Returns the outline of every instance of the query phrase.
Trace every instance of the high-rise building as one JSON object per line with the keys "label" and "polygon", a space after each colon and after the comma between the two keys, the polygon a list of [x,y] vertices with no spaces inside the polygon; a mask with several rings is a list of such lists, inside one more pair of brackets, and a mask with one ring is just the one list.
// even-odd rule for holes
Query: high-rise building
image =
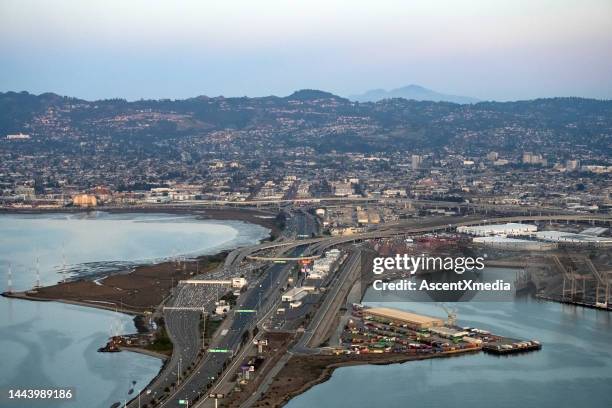
{"label": "high-rise building", "polygon": [[573,160],[567,160],[566,165],[566,169],[569,171],[577,171],[580,167],[580,160],[575,159]]}
{"label": "high-rise building", "polygon": [[333,192],[335,196],[349,196],[353,194],[353,191],[352,186],[350,182],[345,182],[339,181],[341,182],[336,182],[332,183]]}
{"label": "high-rise building", "polygon": [[423,159],[422,156],[413,154],[411,160],[412,169],[415,170],[419,169],[421,167]]}
{"label": "high-rise building", "polygon": [[524,151],[522,160],[524,164],[536,164],[545,165],[547,164],[547,160],[540,154],[536,154],[531,152],[525,152]]}

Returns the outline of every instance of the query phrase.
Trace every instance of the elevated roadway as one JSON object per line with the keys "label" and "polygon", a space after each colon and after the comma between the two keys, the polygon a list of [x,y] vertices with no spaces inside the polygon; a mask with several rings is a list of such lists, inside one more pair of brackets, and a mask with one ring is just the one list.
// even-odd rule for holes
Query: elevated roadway
{"label": "elevated roadway", "polygon": [[252,256],[247,256],[247,259],[253,260],[272,261],[296,261],[313,260],[318,259],[322,256],[320,255],[303,256],[293,257],[284,257],[280,256],[276,257],[272,256],[273,257],[260,256],[250,255]]}
{"label": "elevated roadway", "polygon": [[[180,309],[196,307],[212,308],[217,295],[213,286],[179,284],[167,306],[174,308],[163,311],[168,333],[174,344],[174,353],[162,371],[149,387],[151,394],[142,394],[142,403],[150,403],[154,397],[157,401],[165,388],[175,389],[171,398],[156,406],[179,408],[178,399],[187,399],[192,400],[207,389],[212,384],[228,363],[230,355],[218,353],[207,353],[193,371],[188,379],[181,379],[181,372],[187,364],[195,364],[202,346],[199,325],[201,313],[196,310]],[[508,222],[553,221],[567,221],[612,224],[612,217],[587,214],[557,214],[553,215],[526,215],[498,217],[482,220],[482,216],[437,218],[426,221],[426,225],[404,222],[382,224],[374,230],[349,236],[308,238],[300,240],[285,239],[261,244],[232,251],[227,258],[224,266],[211,274],[206,274],[207,279],[229,279],[238,269],[243,260],[250,256],[258,257],[257,252],[276,248],[291,254],[283,257],[291,259],[299,256],[303,247],[307,248],[303,255],[308,256],[317,256],[328,248],[346,243],[378,238],[382,238],[430,232],[452,230],[459,226],[466,226]],[[264,305],[274,301],[280,294],[278,287],[283,271],[288,265],[276,264],[270,266],[259,284],[249,290],[241,307],[246,308],[261,309],[263,299]],[[242,342],[244,333],[254,327],[257,321],[255,314],[235,314],[229,332],[220,340],[219,347],[235,352]],[[300,344],[303,351],[311,341],[308,334]],[[328,312],[324,312],[320,320],[315,320],[319,326]],[[330,294],[327,298],[330,303],[336,295]],[[182,381],[178,389],[172,385],[178,381]],[[137,407],[134,399],[129,407]],[[313,333],[319,329],[315,325]],[[324,311],[332,306],[325,306]],[[201,275],[195,279],[205,278]],[[333,287],[341,288],[342,284]]]}
{"label": "elevated roadway", "polygon": [[[258,311],[254,313],[233,313],[227,334],[221,337],[215,345],[215,349],[229,350],[229,353],[219,353],[207,352],[203,359],[195,368],[192,375],[185,380],[179,389],[175,390],[159,407],[182,408],[177,401],[182,400],[195,401],[199,395],[206,399],[206,390],[214,384],[231,362],[233,355],[237,352],[244,341],[250,340],[249,334],[261,317],[267,313],[274,304],[280,293],[277,283],[285,279],[291,265],[277,264],[270,266],[260,281],[253,285],[251,289],[245,294],[245,298],[237,305],[235,309],[252,310]],[[297,247],[294,251],[300,251]]]}

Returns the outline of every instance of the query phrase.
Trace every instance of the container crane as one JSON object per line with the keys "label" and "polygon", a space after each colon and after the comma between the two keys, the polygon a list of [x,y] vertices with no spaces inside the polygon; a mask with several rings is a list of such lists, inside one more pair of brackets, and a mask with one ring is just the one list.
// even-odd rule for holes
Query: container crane
{"label": "container crane", "polygon": [[447,314],[447,325],[450,326],[454,326],[456,325],[457,315],[457,308],[449,308],[443,303],[439,303],[439,305]]}

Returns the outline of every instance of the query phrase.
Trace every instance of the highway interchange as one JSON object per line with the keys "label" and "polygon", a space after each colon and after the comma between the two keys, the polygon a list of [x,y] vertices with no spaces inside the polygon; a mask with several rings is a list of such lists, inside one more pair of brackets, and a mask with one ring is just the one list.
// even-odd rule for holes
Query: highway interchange
{"label": "highway interchange", "polygon": [[[226,334],[213,343],[215,349],[232,351],[228,353],[207,352],[201,359],[202,341],[200,323],[202,312],[212,310],[219,295],[219,288],[214,285],[193,285],[180,283],[175,290],[175,296],[165,305],[169,307],[163,312],[167,331],[174,345],[173,354],[160,373],[138,399],[132,400],[128,406],[135,407],[151,404],[153,400],[161,407],[180,407],[179,400],[194,401],[201,398],[208,388],[219,376],[241,344],[244,334],[255,327],[258,317],[264,314],[273,304],[279,293],[278,284],[286,276],[291,265],[273,263],[259,281],[250,282],[249,289],[238,301],[237,310],[257,310],[257,313],[231,313],[231,321]],[[205,275],[200,275],[193,278],[224,279],[240,275],[241,271],[237,268],[247,255],[261,246],[241,248],[231,252],[222,268]],[[289,220],[285,233],[295,239],[298,233],[311,235],[317,231],[317,221],[309,214],[299,212]],[[190,364],[195,364],[195,368],[183,379],[183,373]],[[167,389],[172,390],[169,397],[159,403],[160,398]],[[297,255],[302,251],[298,245],[291,250],[291,255]]]}
{"label": "highway interchange", "polygon": [[[167,309],[163,313],[168,333],[174,345],[172,357],[167,361],[160,373],[141,395],[130,402],[128,407],[149,406],[181,408],[178,400],[188,400],[190,406],[201,406],[207,399],[209,389],[215,390],[214,385],[244,341],[251,341],[252,330],[273,307],[277,305],[280,295],[281,282],[285,282],[292,263],[269,265],[257,280],[250,281],[248,290],[239,297],[236,310],[256,310],[256,313],[231,312],[221,326],[227,330],[219,330],[209,349],[226,350],[230,352],[202,352],[202,334],[200,328],[202,312],[212,310],[219,295],[219,287],[180,283],[166,306],[185,309]],[[241,265],[249,255],[263,251],[273,251],[287,257],[318,254],[333,246],[369,239],[443,230],[463,225],[471,225],[484,223],[481,215],[462,217],[440,217],[423,220],[382,225],[375,230],[346,237],[317,237],[318,227],[316,218],[299,208],[288,221],[283,234],[278,240],[235,250],[229,254],[223,266],[211,273],[206,273],[206,279],[225,279],[242,274]],[[346,280],[350,273],[346,272],[335,278],[317,313],[304,334],[292,351],[299,353],[313,353],[310,343],[319,325],[323,324],[332,302],[336,299],[341,288],[346,289]],[[610,217],[604,216],[554,214],[556,215],[496,217],[495,222],[566,220],[576,220],[611,223]],[[352,266],[346,271],[355,271],[358,260],[352,254],[346,263]],[[166,390],[170,390],[169,396],[160,401]],[[186,375],[182,375],[188,367],[193,367]],[[205,278],[201,275],[194,278]]]}

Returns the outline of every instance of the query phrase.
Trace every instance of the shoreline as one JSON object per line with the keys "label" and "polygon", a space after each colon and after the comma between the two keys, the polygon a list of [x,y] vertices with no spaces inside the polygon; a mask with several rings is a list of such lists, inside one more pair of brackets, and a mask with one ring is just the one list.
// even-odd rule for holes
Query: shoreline
{"label": "shoreline", "polygon": [[[286,363],[274,377],[266,389],[254,403],[253,408],[283,407],[291,400],[306,392],[315,386],[326,382],[330,380],[335,370],[344,367],[367,365],[381,365],[402,364],[412,361],[417,361],[436,358],[445,358],[463,356],[482,352],[481,348],[474,349],[464,349],[460,351],[453,351],[419,355],[412,355],[396,353],[348,355],[292,355]],[[362,290],[361,282],[357,279],[352,285],[346,296],[351,296],[356,290],[359,294],[358,298],[361,303],[365,294]],[[291,390],[296,385],[291,383],[290,378],[302,379],[303,383],[296,388]],[[274,390],[288,390],[276,394]],[[323,360],[322,364],[317,364],[317,360]]]}
{"label": "shoreline", "polygon": [[[268,387],[256,401],[252,408],[283,407],[291,400],[306,392],[315,386],[329,381],[337,368],[365,365],[381,365],[402,364],[410,362],[438,358],[449,358],[481,353],[483,348],[475,348],[456,351],[451,351],[420,355],[410,355],[397,353],[350,355],[352,356],[341,355],[335,356],[325,355],[316,355],[308,356],[293,355],[272,380]],[[282,382],[284,378],[292,377],[308,379],[296,389],[288,391],[281,395],[274,395],[274,387],[284,389],[290,388],[292,384],[285,383],[275,386],[275,383]],[[330,362],[314,367],[310,367],[297,375],[291,372],[294,368],[289,365],[294,364],[307,367],[314,359],[326,359]],[[353,284],[347,294],[350,298],[351,293],[358,292],[358,299],[361,304],[365,295],[365,288],[358,278]],[[289,371],[288,375],[279,375],[285,370]]]}
{"label": "shoreline", "polygon": [[120,345],[119,350],[129,352],[146,355],[150,357],[156,358],[165,362],[167,360],[171,357],[163,354],[148,350],[138,347],[127,347],[121,346]]}
{"label": "shoreline", "polygon": [[276,213],[264,210],[247,208],[229,208],[225,209],[205,208],[194,206],[188,207],[159,205],[161,206],[139,207],[104,207],[104,206],[89,208],[73,207],[51,208],[12,208],[0,207],[0,214],[72,214],[98,212],[105,212],[111,214],[128,214],[132,213],[137,214],[169,214],[174,215],[178,214],[191,215],[200,220],[241,221],[258,225],[270,229],[271,233],[269,239],[273,239],[280,234],[280,230],[275,222]]}
{"label": "shoreline", "polygon": [[[295,375],[275,376],[268,388],[254,404],[252,408],[275,407],[283,407],[293,399],[306,392],[315,386],[326,382],[330,379],[336,369],[345,367],[369,365],[380,365],[403,364],[408,362],[439,358],[448,358],[464,356],[479,353],[482,349],[471,349],[458,352],[445,352],[426,355],[414,355],[398,354],[376,355],[372,354],[362,355],[356,360],[355,356],[347,357],[343,355],[337,356],[324,355],[302,356],[295,355],[291,357],[282,370],[296,371]],[[306,380],[295,389],[291,390],[291,377]],[[289,389],[281,395],[274,394],[274,389]]]}
{"label": "shoreline", "polygon": [[[175,263],[167,260],[146,264],[136,265],[125,274],[125,269],[119,268],[110,272],[105,272],[103,282],[107,283],[116,280],[134,280],[134,276],[140,273],[154,272],[152,278],[157,280],[157,285],[164,278],[154,274],[155,270],[165,269],[166,272],[170,271],[172,283],[169,290],[154,303],[143,305],[126,304],[100,294],[101,298],[95,299],[91,292],[106,287],[95,282],[100,276],[86,276],[70,282],[62,282],[36,289],[9,293],[5,292],[0,294],[4,298],[41,302],[55,302],[107,311],[118,312],[132,317],[143,316],[147,310],[154,312],[165,303],[180,280],[196,274],[212,272],[222,264],[228,253],[240,247],[234,246],[208,255],[200,255],[183,262],[181,272]],[[101,207],[93,210],[113,214],[144,214],[148,213],[167,214],[181,214],[193,216],[197,220],[226,221],[236,221],[258,225],[269,230],[267,236],[257,241],[257,243],[274,240],[281,232],[275,221],[275,213],[246,209],[221,209],[177,208],[105,208]],[[10,210],[0,207],[0,214],[64,214],[91,213],[92,209],[24,209]],[[120,347],[121,351],[137,353],[161,360],[163,363],[158,373],[147,382],[147,386],[153,383],[163,371],[170,356],[137,347]],[[155,288],[152,284],[141,288],[143,293],[152,292]],[[84,290],[70,291],[76,285],[83,285]],[[136,320],[132,319],[135,332],[139,331]],[[50,295],[49,288],[54,288],[57,293]],[[70,299],[67,293],[78,298]],[[169,280],[167,272],[164,279]],[[67,287],[69,292],[62,292]],[[129,298],[129,293],[125,295]]]}
{"label": "shoreline", "polygon": [[34,301],[54,301],[81,306],[113,311],[120,311],[130,315],[139,315],[148,311],[153,312],[161,305],[172,292],[180,280],[187,279],[196,274],[212,272],[225,258],[227,251],[222,251],[212,255],[203,255],[193,259],[185,261],[180,264],[170,261],[165,261],[149,264],[138,265],[127,271],[121,269],[105,274],[105,278],[101,282],[97,276],[87,276],[34,289],[1,294],[5,297]]}
{"label": "shoreline", "polygon": [[[210,272],[223,262],[228,253],[240,247],[236,246],[225,249],[216,249],[214,253],[189,258],[182,263],[182,271],[169,259],[158,259],[148,263],[134,264],[127,269],[118,267],[117,269],[87,276],[77,277],[72,280],[57,283],[39,288],[1,293],[2,297],[32,301],[56,301],[61,303],[112,311],[118,311],[130,315],[139,315],[149,310],[153,311],[165,302],[178,281],[189,277],[197,273],[205,273]],[[280,230],[276,224],[273,213],[258,210],[246,209],[204,209],[193,207],[175,207],[157,206],[144,208],[118,207],[76,208],[68,207],[54,209],[20,208],[0,208],[0,214],[72,214],[96,212],[105,212],[111,214],[180,214],[193,216],[197,220],[238,221],[258,225],[268,229],[269,233],[267,237],[260,239],[258,243],[273,240]],[[122,290],[120,285],[112,285],[112,281],[130,279],[122,284],[133,286],[133,280],[144,274],[152,272],[157,269],[164,269],[154,276],[148,277],[156,279],[158,287],[161,280],[170,281],[165,295],[157,298],[155,303],[150,301],[145,304],[130,304],[123,302],[123,297],[133,298],[129,292],[121,294],[121,299],[112,299],[112,294],[99,294],[104,286]],[[139,286],[139,290],[150,291],[155,289],[151,281],[149,285]],[[211,261],[215,263],[212,267],[208,265]],[[98,293],[97,297],[91,295]],[[136,294],[140,291],[135,289]]]}
{"label": "shoreline", "polygon": [[82,307],[86,307],[95,309],[120,313],[131,316],[138,316],[142,314],[142,312],[124,308],[119,310],[115,306],[92,302],[71,300],[67,299],[39,297],[28,295],[25,290],[20,292],[14,292],[10,293],[6,292],[0,293],[0,296],[10,299],[22,300],[36,302],[53,302]]}

